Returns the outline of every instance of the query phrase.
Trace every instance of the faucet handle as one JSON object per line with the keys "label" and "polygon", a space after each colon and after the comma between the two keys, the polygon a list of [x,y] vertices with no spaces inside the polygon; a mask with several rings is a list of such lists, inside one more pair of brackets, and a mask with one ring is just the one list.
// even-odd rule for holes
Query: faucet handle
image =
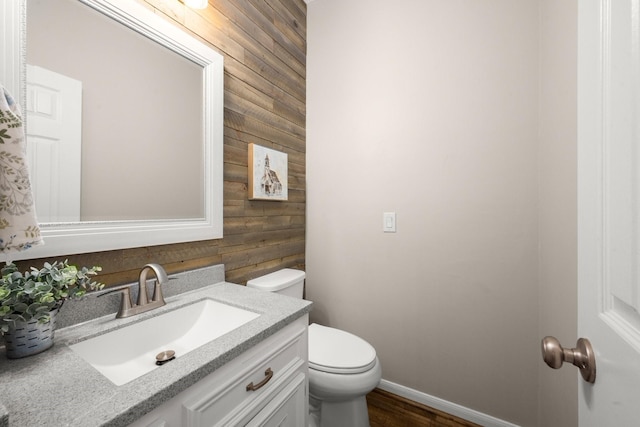
{"label": "faucet handle", "polygon": [[119,309],[116,315],[116,318],[120,318],[128,316],[132,307],[130,288],[129,286],[123,286],[125,287],[114,288],[106,291],[98,295],[98,297],[118,292],[122,293],[121,301]]}

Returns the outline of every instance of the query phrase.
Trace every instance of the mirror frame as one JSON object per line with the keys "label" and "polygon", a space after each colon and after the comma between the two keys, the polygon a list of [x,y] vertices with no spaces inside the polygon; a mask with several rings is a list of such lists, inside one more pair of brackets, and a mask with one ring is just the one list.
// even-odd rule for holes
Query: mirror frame
{"label": "mirror frame", "polygon": [[[33,247],[23,252],[8,254],[0,254],[0,261],[27,259],[157,245],[223,238],[223,100],[224,87],[223,78],[223,56],[184,31],[132,0],[77,0],[203,67],[204,98],[203,107],[204,139],[205,195],[204,218],[192,219],[167,220],[102,221],[70,223],[41,223],[40,228],[45,244]],[[25,81],[26,71],[26,0],[10,1],[8,8],[0,19],[5,32],[0,42],[1,50],[17,60],[13,62],[5,61],[8,69],[0,70],[0,76],[8,90],[19,91],[19,95],[14,95],[22,105],[26,105]]]}

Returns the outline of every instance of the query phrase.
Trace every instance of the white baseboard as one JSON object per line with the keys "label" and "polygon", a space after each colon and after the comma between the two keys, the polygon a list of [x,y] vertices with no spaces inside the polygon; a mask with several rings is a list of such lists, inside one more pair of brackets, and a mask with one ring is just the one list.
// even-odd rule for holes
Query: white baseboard
{"label": "white baseboard", "polygon": [[519,427],[519,426],[462,406],[398,384],[382,379],[378,387],[381,389],[413,401],[423,404],[463,419],[486,427]]}

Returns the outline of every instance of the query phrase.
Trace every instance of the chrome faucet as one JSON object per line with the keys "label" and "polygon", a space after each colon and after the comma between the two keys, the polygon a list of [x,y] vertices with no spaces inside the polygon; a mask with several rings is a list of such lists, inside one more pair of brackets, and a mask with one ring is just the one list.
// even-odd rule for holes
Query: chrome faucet
{"label": "chrome faucet", "polygon": [[[142,269],[140,273],[138,285],[138,293],[137,304],[133,304],[131,298],[130,286],[126,286],[112,289],[105,292],[99,295],[100,296],[116,292],[122,292],[122,297],[120,307],[115,318],[123,318],[142,313],[166,305],[162,293],[162,285],[168,281],[168,277],[163,267],[158,264],[146,264]],[[153,271],[156,277],[152,298],[149,302],[146,283],[147,281],[147,275],[149,271]]]}

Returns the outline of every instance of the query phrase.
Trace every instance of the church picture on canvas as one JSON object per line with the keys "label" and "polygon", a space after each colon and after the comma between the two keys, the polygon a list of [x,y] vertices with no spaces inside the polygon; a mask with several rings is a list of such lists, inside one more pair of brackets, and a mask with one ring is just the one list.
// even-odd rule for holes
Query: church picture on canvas
{"label": "church picture on canvas", "polygon": [[286,153],[281,152],[251,143],[249,146],[249,157],[248,161],[249,177],[249,200],[269,200],[286,201],[288,198],[288,157]]}

